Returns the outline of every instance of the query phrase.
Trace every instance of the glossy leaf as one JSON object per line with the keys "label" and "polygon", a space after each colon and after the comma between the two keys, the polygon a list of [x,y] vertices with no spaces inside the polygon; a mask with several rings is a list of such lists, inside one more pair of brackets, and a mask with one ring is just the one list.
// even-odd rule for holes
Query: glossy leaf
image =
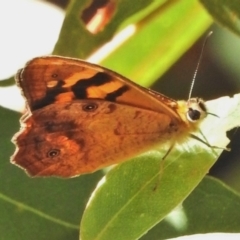
{"label": "glossy leaf", "polygon": [[[218,232],[219,237],[225,237],[220,234],[224,232],[233,233],[240,233],[240,217],[239,213],[240,207],[240,195],[220,181],[210,177],[206,177],[184,202],[183,205],[178,208],[165,218],[165,220],[160,223],[145,235],[140,240],[157,239],[166,239],[181,236],[202,233],[211,233]],[[208,235],[208,239],[212,238]],[[228,236],[228,240],[230,238],[232,236]]]}

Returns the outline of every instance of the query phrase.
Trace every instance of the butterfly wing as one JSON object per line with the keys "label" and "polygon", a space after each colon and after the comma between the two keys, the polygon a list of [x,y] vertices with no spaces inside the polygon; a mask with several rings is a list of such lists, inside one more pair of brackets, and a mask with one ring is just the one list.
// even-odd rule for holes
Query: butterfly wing
{"label": "butterfly wing", "polygon": [[77,59],[54,56],[48,56],[44,57],[39,57],[29,61],[25,67],[19,71],[16,77],[17,83],[21,88],[24,96],[26,97],[28,105],[31,111],[33,111],[53,103],[69,102],[78,99],[101,99],[113,102],[121,103],[167,114],[171,116],[175,122],[179,122],[179,116],[175,110],[176,102],[160,94],[139,86],[122,76],[106,68]]}
{"label": "butterfly wing", "polygon": [[26,170],[31,176],[51,176],[70,177],[95,171],[101,168],[126,160],[135,155],[143,152],[162,142],[164,142],[178,129],[172,124],[172,120],[168,115],[161,113],[132,106],[112,102],[104,100],[73,100],[72,102],[55,104],[51,104],[43,108],[34,111],[34,114],[26,117],[20,133],[15,136],[14,141],[18,147],[15,154],[12,158],[12,162]]}
{"label": "butterfly wing", "polygon": [[25,169],[31,176],[54,176],[69,177],[90,172],[125,160],[168,140],[175,141],[190,130],[185,117],[186,101],[182,104],[155,92],[139,86],[120,75],[110,70],[81,60],[55,56],[47,56],[33,59],[22,69],[16,74],[16,80],[26,99],[28,110],[21,120],[21,131],[14,136],[13,140],[17,148],[11,162]]}

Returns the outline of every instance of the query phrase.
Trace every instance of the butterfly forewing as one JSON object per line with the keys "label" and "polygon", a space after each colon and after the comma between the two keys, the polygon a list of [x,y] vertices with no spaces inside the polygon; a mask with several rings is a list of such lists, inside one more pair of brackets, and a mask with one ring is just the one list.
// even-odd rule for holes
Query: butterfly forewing
{"label": "butterfly forewing", "polygon": [[[78,59],[66,58],[55,56],[47,56],[33,59],[27,63],[26,67],[20,70],[17,75],[17,83],[22,88],[23,94],[26,98],[30,109],[35,110],[54,103],[67,102],[78,99],[101,99],[114,102],[122,103],[171,115],[176,121],[179,117],[176,112],[167,104],[169,99],[162,95],[158,94],[151,94],[151,91],[141,87],[135,84],[124,77],[112,71],[94,64],[89,63]],[[174,99],[170,101],[174,104]]]}

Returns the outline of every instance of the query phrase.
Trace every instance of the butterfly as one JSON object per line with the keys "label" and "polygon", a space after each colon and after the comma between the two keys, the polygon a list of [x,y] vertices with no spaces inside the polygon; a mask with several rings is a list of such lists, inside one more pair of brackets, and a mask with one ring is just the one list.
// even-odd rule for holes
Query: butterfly
{"label": "butterfly", "polygon": [[187,101],[176,101],[152,90],[144,88],[111,70],[82,60],[58,56],[44,56],[35,58],[28,62],[24,68],[19,70],[16,76],[16,82],[26,100],[26,112],[20,119],[21,127],[20,132],[14,135],[13,140],[16,146],[15,154],[11,157],[11,162],[22,168],[31,176],[46,176],[73,177],[81,174],[90,173],[102,168],[125,161],[134,156],[167,142],[174,143],[181,142],[193,132],[197,130],[202,119],[206,117],[207,113],[206,106],[201,98],[191,98]]}

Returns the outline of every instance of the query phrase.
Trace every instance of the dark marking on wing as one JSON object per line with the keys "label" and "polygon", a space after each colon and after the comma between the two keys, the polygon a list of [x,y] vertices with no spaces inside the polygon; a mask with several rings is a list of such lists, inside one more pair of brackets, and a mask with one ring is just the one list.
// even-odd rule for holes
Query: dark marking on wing
{"label": "dark marking on wing", "polygon": [[78,127],[74,120],[72,121],[48,121],[44,123],[44,127],[45,131],[49,133],[60,132],[68,132],[72,130],[76,130]]}
{"label": "dark marking on wing", "polygon": [[100,86],[111,81],[111,76],[108,75],[108,74],[101,72],[98,73],[92,77],[87,79],[83,79],[79,80],[76,84],[71,87],[73,88],[71,88],[74,94],[77,99],[84,99],[88,98],[87,93],[87,89],[92,86]]}
{"label": "dark marking on wing", "polygon": [[170,121],[168,129],[168,133],[170,133],[170,134],[174,132],[177,132],[178,130],[178,126],[175,124],[177,123],[171,122]]}
{"label": "dark marking on wing", "polygon": [[116,98],[120,96],[129,90],[129,87],[126,85],[123,86],[112,92],[106,95],[105,100],[112,101],[112,102],[116,101]]}
{"label": "dark marking on wing", "polygon": [[114,103],[110,103],[108,106],[109,111],[108,114],[112,113],[113,112],[117,109],[116,105]]}
{"label": "dark marking on wing", "polygon": [[41,135],[37,136],[34,136],[32,139],[34,144],[37,145],[37,144],[42,142],[45,141],[45,138]]}
{"label": "dark marking on wing", "polygon": [[135,111],[135,115],[134,115],[133,119],[137,119],[138,117],[141,113],[140,111]]}
{"label": "dark marking on wing", "polygon": [[64,81],[61,80],[57,82],[57,85],[47,90],[45,97],[39,100],[36,100],[33,104],[31,108],[32,110],[36,110],[44,107],[50,104],[54,103],[55,99],[55,97],[61,93],[67,92],[67,89],[64,89],[62,86],[64,85]]}
{"label": "dark marking on wing", "polygon": [[[108,74],[103,72],[99,72],[90,78],[78,80],[71,88],[71,90],[68,89],[70,88],[64,88],[64,84],[65,84],[64,80],[58,80],[57,85],[51,88],[47,89],[46,94],[42,99],[36,100],[33,104],[31,108],[31,110],[36,110],[42,108],[55,102],[58,95],[62,93],[66,93],[70,91],[72,91],[76,99],[87,99],[88,97],[87,91],[89,87],[94,86],[100,86],[104,84],[108,83],[112,81],[112,77]],[[122,95],[129,90],[129,86],[125,85],[110,93],[108,93],[104,99],[110,101],[115,102],[118,97]]]}
{"label": "dark marking on wing", "polygon": [[77,138],[73,140],[81,147],[79,148],[83,149],[85,146],[85,140],[82,138],[79,139]]}

